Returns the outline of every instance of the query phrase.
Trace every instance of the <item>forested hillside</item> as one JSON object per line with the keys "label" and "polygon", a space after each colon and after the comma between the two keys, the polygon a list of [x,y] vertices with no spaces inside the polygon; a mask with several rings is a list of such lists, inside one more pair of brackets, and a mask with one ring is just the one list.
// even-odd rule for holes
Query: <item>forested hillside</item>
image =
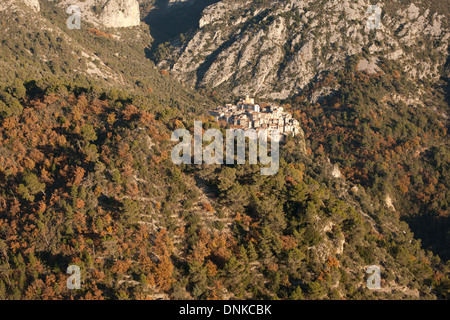
{"label": "forested hillside", "polygon": [[[39,0],[40,12],[32,11],[22,1],[7,9],[0,4],[0,290],[0,299],[360,299],[448,299],[450,288],[449,215],[448,74],[446,10],[440,1],[422,1],[414,21],[424,33],[407,34],[399,25],[412,1],[385,2],[386,18],[400,12],[401,19],[389,21],[393,39],[406,37],[418,42],[401,45],[403,59],[391,59],[392,50],[373,52],[372,44],[383,47],[373,32],[355,50],[339,49],[343,52],[329,61],[332,51],[313,51],[321,43],[311,39],[330,39],[330,31],[325,33],[329,21],[314,21],[313,11],[323,18],[332,13],[311,2],[294,15],[285,9],[299,1],[192,1],[169,8],[169,1],[140,0],[142,20],[149,24],[126,28],[106,28],[84,21],[81,30],[67,30],[65,8],[48,0]],[[216,128],[224,132],[229,126],[213,121],[207,110],[222,104],[237,102],[236,88],[264,89],[251,83],[260,76],[256,69],[284,79],[268,89],[266,99],[255,97],[258,104],[280,104],[298,120],[304,133],[280,143],[280,170],[273,176],[260,175],[260,165],[174,165],[171,158],[173,130],[185,128],[193,133],[195,121],[203,121],[203,129]],[[202,67],[189,69],[189,75],[203,78],[207,70],[212,80],[230,75],[223,64],[215,64],[218,57],[228,58],[226,49],[247,41],[262,54],[238,70],[246,75],[231,77],[220,86],[195,82],[192,88],[174,77],[187,60]],[[263,56],[275,53],[268,47],[280,34],[276,30],[290,20],[289,43],[282,44],[282,69],[271,68]],[[293,57],[307,53],[317,68],[306,78],[292,68],[287,79],[283,74]],[[71,264],[81,267],[81,290],[67,289],[67,269]],[[372,290],[367,287],[367,267],[375,265],[381,268],[381,289]],[[214,14],[216,6],[234,13],[225,20]],[[285,91],[292,83],[302,84],[301,90]],[[179,18],[179,23],[164,31],[166,23]],[[439,29],[426,24],[439,21]],[[199,57],[189,47],[201,51]],[[352,1],[352,6],[366,1]]]}
{"label": "forested hillside", "polygon": [[[450,154],[448,140],[449,89],[448,40],[450,36],[448,26],[449,8],[441,1],[407,1],[373,2],[361,0],[335,2],[331,1],[245,1],[223,0],[208,7],[202,12],[199,27],[159,45],[152,56],[158,66],[168,68],[177,77],[198,88],[211,88],[225,95],[241,95],[251,93],[261,100],[276,100],[301,120],[311,155],[338,163],[345,178],[370,190],[373,198],[388,204],[410,225],[417,239],[445,260],[450,259],[449,166]],[[367,10],[370,4],[380,5],[380,29],[369,30],[366,25],[368,17]]]}
{"label": "forested hillside", "polygon": [[[330,166],[302,153],[298,141],[290,140],[283,145],[280,171],[274,176],[261,176],[256,165],[176,167],[170,160],[170,130],[182,127],[193,129],[193,114],[171,107],[171,116],[144,98],[112,91],[97,91],[73,84],[32,82],[2,87],[2,104],[0,170],[0,252],[1,256],[0,295],[2,299],[46,299],[63,298],[104,299],[147,299],[170,298],[222,299],[235,298],[293,299],[434,298],[448,295],[448,267],[429,252],[425,252],[404,222],[400,222],[397,214],[371,198],[364,189],[330,176]],[[367,290],[365,268],[373,263],[382,267],[382,291]],[[82,290],[67,290],[65,270],[74,263],[82,268]]]}
{"label": "forested hillside", "polygon": [[[449,163],[450,157],[448,134],[449,125],[446,115],[448,111],[448,84],[447,80],[425,86],[407,80],[399,65],[386,60],[380,63],[381,68],[377,75],[359,71],[357,67],[365,57],[362,55],[351,57],[344,72],[329,73],[287,104],[301,120],[314,157],[331,159],[333,163],[339,163],[342,173],[347,179],[370,189],[372,196],[392,205],[400,216],[410,224],[411,228],[426,248],[431,249],[443,259],[447,261],[450,257],[449,245],[450,241],[449,185],[450,181]],[[339,88],[335,93],[322,100],[310,103],[311,97],[324,88],[336,87],[338,83]],[[423,91],[419,100],[415,95],[416,91]]]}

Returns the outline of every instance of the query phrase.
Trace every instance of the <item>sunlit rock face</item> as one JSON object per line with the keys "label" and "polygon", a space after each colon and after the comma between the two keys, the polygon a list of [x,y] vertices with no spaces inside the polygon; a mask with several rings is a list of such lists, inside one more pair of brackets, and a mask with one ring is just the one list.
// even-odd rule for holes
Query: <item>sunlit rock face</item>
{"label": "sunlit rock face", "polygon": [[103,25],[107,27],[111,27],[116,28],[138,26],[140,23],[140,19],[139,4],[137,0],[110,0],[106,2],[106,3],[100,16],[100,20]]}
{"label": "sunlit rock face", "polygon": [[98,27],[119,28],[139,26],[140,22],[140,12],[138,0],[76,0],[62,0],[56,4],[64,9],[66,9],[73,5],[79,7],[82,15],[81,17],[82,21],[86,21]]}
{"label": "sunlit rock face", "polygon": [[[288,0],[255,5],[255,1],[229,0],[214,3],[203,10],[199,19],[199,28],[175,48],[169,59],[158,62],[160,68],[170,69],[173,75],[191,86],[223,89],[237,96],[250,95],[271,99],[285,99],[301,92],[321,75],[344,68],[348,57],[365,53],[358,66],[359,71],[372,75],[380,72],[380,58],[397,61],[412,79],[438,79],[442,76],[441,67],[446,61],[450,34],[445,26],[445,16],[430,11],[419,3],[391,8],[388,1],[378,1],[382,15],[379,26],[374,29],[368,22],[372,18],[368,10],[372,6],[369,0]],[[325,96],[332,95],[337,88],[329,87],[313,96],[310,102],[315,103]]]}
{"label": "sunlit rock face", "polygon": [[23,0],[24,3],[35,11],[38,12],[40,11],[40,5],[38,0]]}

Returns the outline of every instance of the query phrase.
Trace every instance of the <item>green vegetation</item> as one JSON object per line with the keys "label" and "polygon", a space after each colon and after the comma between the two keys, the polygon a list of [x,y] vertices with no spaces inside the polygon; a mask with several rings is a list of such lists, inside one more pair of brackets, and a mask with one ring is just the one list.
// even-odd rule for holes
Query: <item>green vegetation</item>
{"label": "green vegetation", "polygon": [[[297,139],[289,139],[283,146],[279,173],[274,176],[260,176],[258,165],[208,166],[174,166],[170,159],[170,131],[177,127],[193,128],[194,114],[172,107],[170,113],[162,113],[159,106],[151,104],[133,105],[133,101],[146,99],[123,92],[119,94],[68,84],[47,81],[45,87],[33,81],[25,83],[26,93],[19,95],[22,112],[3,117],[1,121],[0,178],[1,187],[0,204],[0,299],[143,299],[159,297],[207,299],[229,298],[274,299],[392,299],[405,297],[431,299],[448,295],[448,267],[429,252],[422,250],[405,223],[382,205],[376,203],[362,189],[355,195],[348,193],[343,197],[339,194],[350,187],[346,182],[338,182],[324,174],[324,166],[301,151]],[[365,269],[370,263],[382,266],[383,292],[371,291],[365,287]],[[66,288],[66,268],[73,263],[81,267],[82,273],[82,290],[71,291]],[[1,92],[16,92],[8,85]],[[205,122],[205,127],[216,126]]]}
{"label": "green vegetation", "polygon": [[[173,80],[169,72],[157,70],[149,58],[155,45],[147,26],[117,31],[93,29],[90,25],[80,31],[64,29],[64,12],[41,0],[43,19],[27,20],[19,15],[0,36],[0,63],[2,67],[0,85],[0,299],[414,299],[448,299],[450,287],[448,186],[449,180],[448,125],[440,115],[448,111],[447,83],[409,83],[395,63],[385,60],[379,62],[382,72],[371,75],[356,71],[362,55],[350,57],[345,70],[325,73],[300,95],[284,102],[284,107],[300,120],[306,135],[288,139],[281,145],[280,168],[275,176],[261,176],[259,165],[174,165],[169,157],[172,149],[171,133],[179,127],[193,131],[194,120],[202,120],[205,128],[225,128],[211,121],[206,111],[218,102],[229,101],[215,92],[194,91]],[[369,290],[366,285],[368,265],[378,265],[381,269],[381,290]],[[81,290],[67,290],[68,265],[78,265],[82,272]],[[314,104],[308,101],[316,91],[328,86],[336,89],[336,93]],[[246,26],[252,30],[263,28],[264,11]],[[338,164],[345,179],[333,178],[329,161]],[[425,107],[407,98],[420,89]],[[171,43],[161,45],[156,53],[163,57]],[[395,210],[386,203],[386,194],[392,198]],[[144,7],[154,3],[150,0],[141,2]]]}
{"label": "green vegetation", "polygon": [[[448,232],[450,227],[449,196],[449,187],[450,177],[449,164],[448,123],[442,115],[448,111],[448,103],[445,99],[445,82],[432,85],[425,83],[414,83],[407,81],[399,66],[392,62],[383,60],[378,63],[382,71],[372,75],[356,71],[356,67],[362,56],[355,56],[349,59],[347,68],[342,71],[325,75],[322,80],[313,85],[301,95],[291,100],[288,106],[294,110],[294,114],[298,117],[310,143],[310,149],[315,158],[329,158],[334,163],[339,163],[342,172],[348,180],[366,187],[373,196],[383,201],[388,194],[395,202],[395,208],[409,224],[426,248],[433,249],[443,260],[448,260],[450,256],[449,246],[450,240]],[[308,103],[307,99],[313,92],[324,86],[339,88],[336,93],[315,104]],[[426,91],[421,98],[428,105],[423,105],[412,98],[418,90]]]}

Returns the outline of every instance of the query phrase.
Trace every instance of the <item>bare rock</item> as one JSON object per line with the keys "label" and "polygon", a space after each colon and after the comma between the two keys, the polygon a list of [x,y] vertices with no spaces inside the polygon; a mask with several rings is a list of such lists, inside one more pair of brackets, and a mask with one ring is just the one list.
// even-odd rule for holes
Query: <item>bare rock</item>
{"label": "bare rock", "polygon": [[341,178],[342,176],[342,175],[337,164],[336,163],[333,167],[333,169],[331,173],[331,175],[335,178]]}
{"label": "bare rock", "polygon": [[109,0],[105,5],[100,17],[101,23],[107,27],[111,27],[116,28],[138,26],[140,23],[140,17],[139,4],[137,0]]}
{"label": "bare rock", "polygon": [[[414,79],[439,79],[442,73],[440,68],[445,62],[450,34],[445,25],[445,17],[437,14],[432,15],[419,3],[406,6],[401,10],[395,11],[384,10],[384,4],[380,3],[383,12],[380,28],[376,30],[369,30],[367,24],[369,16],[368,9],[371,4],[368,0],[315,0],[288,0],[255,7],[252,1],[229,1],[218,2],[204,9],[199,22],[200,27],[186,42],[175,48],[170,59],[159,63],[159,68],[170,69],[175,76],[187,84],[199,87],[223,88],[236,95],[251,94],[262,98],[277,99],[285,99],[300,92],[324,72],[337,71],[344,67],[349,56],[362,53],[364,47],[369,47],[370,56],[360,61],[359,70],[371,74],[379,72],[378,57],[384,57],[400,62],[406,72]],[[316,100],[331,93],[324,91]]]}
{"label": "bare rock", "polygon": [[31,8],[36,12],[39,12],[40,10],[40,4],[38,0],[23,0],[24,3]]}

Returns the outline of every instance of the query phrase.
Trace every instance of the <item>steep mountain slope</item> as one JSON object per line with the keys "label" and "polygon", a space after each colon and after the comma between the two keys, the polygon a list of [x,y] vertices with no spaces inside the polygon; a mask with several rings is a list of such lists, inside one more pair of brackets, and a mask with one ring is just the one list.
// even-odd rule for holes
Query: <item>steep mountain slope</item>
{"label": "steep mountain slope", "polygon": [[312,153],[317,157],[329,158],[340,165],[346,178],[367,188],[382,201],[388,199],[427,247],[447,261],[450,257],[450,212],[448,206],[450,179],[448,168],[449,151],[448,134],[449,95],[448,48],[449,31],[448,26],[449,8],[441,1],[400,1],[378,2],[381,9],[380,29],[369,30],[367,23],[370,17],[368,1],[249,1],[245,2],[224,0],[210,6],[203,11],[198,28],[157,48],[152,56],[160,67],[167,68],[181,80],[193,86],[231,95],[252,93],[261,98],[278,99],[301,120]]}
{"label": "steep mountain slope", "polygon": [[[153,40],[146,25],[130,28],[105,28],[97,29],[88,21],[82,20],[82,28],[71,30],[67,28],[66,21],[69,16],[66,12],[66,7],[44,0],[40,0],[41,12],[36,12],[20,2],[11,2],[12,6],[4,6],[0,11],[0,20],[4,25],[0,34],[0,65],[2,69],[0,84],[9,84],[16,80],[37,80],[54,77],[64,81],[77,81],[99,88],[129,89],[148,94],[155,99],[155,103],[167,106],[169,103],[180,107],[189,109],[195,106],[212,106],[211,102],[195,92],[184,87],[167,75],[158,71],[152,61],[146,58]],[[150,93],[158,91],[158,95]]]}
{"label": "steep mountain slope", "polygon": [[[248,299],[434,299],[448,296],[449,270],[436,256],[422,250],[405,223],[400,222],[396,214],[370,198],[363,189],[333,176],[333,167],[302,154],[299,141],[290,139],[283,147],[279,173],[273,176],[260,176],[258,165],[207,166],[175,166],[169,158],[171,145],[170,134],[173,129],[185,127],[193,131],[193,120],[199,116],[181,110],[169,116],[161,112],[145,97],[124,94],[118,97],[73,84],[59,84],[59,93],[54,93],[54,83],[36,85],[32,82],[1,88],[1,97],[10,96],[3,104],[10,108],[20,106],[18,111],[9,115],[2,114],[0,124],[0,299],[7,299]],[[82,271],[81,290],[68,290],[66,270],[69,265],[78,265]],[[367,266],[376,264],[381,268],[381,290],[367,289]],[[205,121],[205,128],[216,125]],[[135,106],[130,101],[144,101]]]}
{"label": "steep mountain slope", "polygon": [[[14,6],[2,6],[0,12],[1,30],[0,126],[0,299],[397,299],[448,299],[450,284],[449,264],[423,248],[395,209],[399,204],[392,192],[392,203],[366,186],[364,174],[350,176],[348,168],[357,163],[348,149],[363,150],[361,157],[371,159],[381,131],[384,137],[389,130],[376,122],[392,121],[395,142],[402,146],[415,131],[412,119],[421,112],[406,117],[409,107],[380,103],[380,114],[372,114],[379,97],[395,92],[400,102],[415,88],[399,80],[405,73],[380,57],[375,68],[370,52],[351,58],[340,71],[324,74],[292,100],[284,101],[284,107],[302,122],[306,135],[288,139],[281,147],[280,169],[275,176],[260,176],[260,165],[174,165],[170,158],[172,131],[178,128],[186,128],[192,132],[194,120],[202,120],[205,128],[226,129],[211,121],[206,111],[214,104],[209,98],[174,81],[168,72],[159,72],[148,58],[153,41],[147,26],[117,29],[100,27],[85,21],[81,30],[69,30],[65,27],[67,12],[50,1],[40,0],[40,12],[16,1]],[[446,152],[433,150],[425,169],[428,181],[438,177],[423,196],[436,196],[436,207],[446,214]],[[429,97],[439,113],[417,121],[428,136],[426,146],[439,145],[447,132],[439,124],[446,108],[437,87],[429,87],[423,98]],[[312,129],[337,131],[347,149],[327,155],[319,145],[325,137]],[[67,267],[76,264],[82,269],[82,288],[73,292],[66,287]],[[367,289],[367,268],[372,264],[381,268],[381,290]],[[358,131],[352,124],[364,118],[363,134],[349,137],[356,143],[349,143],[345,130]],[[384,158],[389,165],[399,162],[390,148],[389,157]],[[335,148],[331,135],[326,148]],[[379,68],[384,74],[369,74]],[[229,95],[216,99],[230,101]],[[434,64],[426,68],[435,73]]]}
{"label": "steep mountain slope", "polygon": [[273,99],[285,99],[299,92],[324,72],[342,69],[347,58],[364,51],[369,53],[373,64],[372,69],[376,70],[376,60],[381,57],[399,62],[411,79],[432,81],[438,79],[443,71],[439,68],[446,62],[449,35],[446,16],[429,10],[426,5],[414,3],[408,5],[399,1],[379,2],[382,12],[380,29],[372,30],[366,25],[370,15],[367,11],[371,3],[365,0],[351,1],[301,1],[297,0],[277,1],[243,1],[223,0],[205,9],[199,22],[200,28],[182,42],[172,41],[172,56],[168,58],[163,57],[159,65],[169,69],[185,82],[198,87],[224,88],[239,96],[247,93]]}
{"label": "steep mountain slope", "polygon": [[60,7],[66,9],[73,5],[77,5],[80,9],[82,14],[82,19],[88,21],[97,26],[102,26],[112,28],[121,28],[138,26],[140,23],[140,10],[138,0],[88,0],[81,1],[63,0],[57,4]]}
{"label": "steep mountain slope", "polygon": [[[358,69],[364,59],[363,55],[351,57],[343,72],[329,73],[324,78],[309,86],[302,94],[287,102],[301,122],[312,154],[317,158],[329,158],[334,163],[339,163],[342,175],[354,183],[360,184],[371,191],[372,196],[388,204],[405,220],[409,223],[417,238],[421,239],[425,248],[431,249],[443,259],[447,261],[450,257],[449,247],[450,241],[450,214],[448,205],[450,182],[449,160],[450,150],[448,135],[449,125],[447,115],[449,111],[445,87],[449,85],[444,81],[420,87],[414,82],[408,81],[407,74],[401,72],[401,65],[387,60],[379,60],[380,71],[374,75]],[[317,99],[324,92],[331,93],[322,99]]]}
{"label": "steep mountain slope", "polygon": [[189,32],[193,29],[197,28],[203,10],[208,6],[219,1],[220,0],[199,0],[177,1],[160,0],[158,1],[154,1],[153,5],[143,20],[150,26],[153,36],[158,44],[166,42],[179,35]]}

